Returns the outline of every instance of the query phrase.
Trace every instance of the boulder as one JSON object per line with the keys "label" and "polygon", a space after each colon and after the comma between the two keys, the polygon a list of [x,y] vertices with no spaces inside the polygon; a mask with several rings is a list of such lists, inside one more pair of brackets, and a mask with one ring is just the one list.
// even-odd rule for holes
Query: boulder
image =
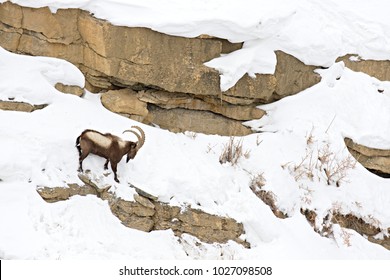
{"label": "boulder", "polygon": [[47,105],[48,104],[34,105],[25,102],[9,101],[1,101],[0,99],[0,110],[16,111],[25,112],[31,112],[45,108]]}
{"label": "boulder", "polygon": [[101,96],[101,101],[104,107],[111,111],[127,116],[134,118],[141,122],[148,114],[147,103],[140,101],[137,97],[137,93],[130,89],[123,89],[121,90],[113,90],[105,92]]}
{"label": "boulder", "polygon": [[81,87],[72,85],[67,85],[60,83],[56,83],[55,88],[59,91],[65,93],[72,94],[80,97],[83,95],[84,91]]}

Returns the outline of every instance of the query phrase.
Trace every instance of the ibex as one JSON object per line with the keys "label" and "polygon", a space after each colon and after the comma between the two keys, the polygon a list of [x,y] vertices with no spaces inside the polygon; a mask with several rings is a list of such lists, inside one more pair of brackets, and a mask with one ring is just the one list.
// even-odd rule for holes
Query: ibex
{"label": "ibex", "polygon": [[111,167],[115,177],[114,176],[115,181],[119,183],[117,175],[117,165],[121,160],[123,156],[127,154],[126,162],[135,157],[140,148],[144,145],[145,139],[145,133],[140,127],[136,126],[130,127],[136,129],[142,134],[140,135],[135,131],[131,130],[126,130],[122,133],[129,132],[135,134],[138,139],[138,142],[126,141],[117,136],[107,133],[103,134],[97,131],[89,129],[83,131],[79,137],[77,137],[76,144],[79,154],[79,172],[83,172],[82,164],[83,160],[91,153],[102,157],[106,159],[104,166],[104,169],[108,169],[108,163],[111,162]]}

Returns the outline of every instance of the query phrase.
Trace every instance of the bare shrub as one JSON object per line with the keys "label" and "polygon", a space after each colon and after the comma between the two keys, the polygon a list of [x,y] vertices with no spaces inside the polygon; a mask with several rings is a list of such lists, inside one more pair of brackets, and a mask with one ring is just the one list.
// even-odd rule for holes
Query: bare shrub
{"label": "bare shrub", "polygon": [[311,147],[307,146],[305,156],[301,160],[301,161],[295,164],[291,163],[286,164],[297,182],[304,179],[308,179],[312,181],[316,179],[320,181],[324,178],[328,186],[335,184],[338,188],[346,179],[347,173],[356,166],[356,161],[350,154],[346,157],[342,157],[330,150],[329,143],[319,148],[317,146],[317,150],[315,150]]}
{"label": "bare shrub", "polygon": [[299,189],[303,190],[303,195],[301,197],[301,201],[303,204],[310,205],[312,202],[312,195],[314,191],[314,190],[311,189],[302,184],[300,184],[299,187]]}
{"label": "bare shrub", "polygon": [[340,235],[343,240],[344,245],[347,245],[345,246],[350,247],[351,245],[351,238],[352,234],[347,230],[346,230],[343,228],[341,228],[341,233]]}
{"label": "bare shrub", "polygon": [[345,179],[349,170],[355,168],[356,164],[356,160],[350,155],[344,158],[338,158],[337,154],[331,151],[328,144],[321,148],[318,153],[319,168],[325,176],[326,181],[328,185],[335,184],[339,187],[340,185]]}
{"label": "bare shrub", "polygon": [[302,179],[307,178],[313,181],[314,177],[314,170],[315,164],[313,161],[313,151],[306,149],[306,153],[305,155],[298,164],[294,164],[290,167],[290,171],[294,174],[294,178],[296,182]]}
{"label": "bare shrub", "polygon": [[314,127],[313,127],[309,134],[306,135],[306,144],[309,146],[315,142],[314,139],[313,133]]}
{"label": "bare shrub", "polygon": [[225,144],[221,154],[219,158],[219,162],[222,164],[227,163],[225,162],[230,162],[233,166],[237,164],[240,158],[244,157],[248,158],[250,153],[250,151],[245,151],[244,153],[242,145],[243,141],[242,139],[237,140],[233,137],[230,137],[228,143]]}

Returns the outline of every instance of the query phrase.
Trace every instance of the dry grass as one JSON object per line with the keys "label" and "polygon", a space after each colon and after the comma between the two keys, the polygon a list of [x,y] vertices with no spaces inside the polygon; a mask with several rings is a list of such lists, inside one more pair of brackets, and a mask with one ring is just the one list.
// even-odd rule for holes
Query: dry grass
{"label": "dry grass", "polygon": [[[348,173],[351,169],[355,168],[357,162],[350,154],[346,157],[341,157],[330,149],[329,144],[327,144],[317,149],[307,146],[305,156],[297,163],[288,163],[282,166],[284,168],[287,166],[297,182],[304,179],[309,179],[310,181],[319,180],[317,181],[325,180],[328,185],[335,185],[338,187],[345,181]],[[306,141],[311,141],[309,136]]]}
{"label": "dry grass", "polygon": [[315,142],[315,140],[313,134],[314,127],[313,127],[309,134],[306,135],[306,144],[309,146]]}
{"label": "dry grass", "polygon": [[224,145],[222,152],[219,158],[219,162],[222,164],[229,162],[230,163],[234,166],[238,163],[239,159],[243,157],[247,158],[251,155],[249,150],[245,151],[243,151],[243,142],[242,138],[237,140],[236,141],[235,137],[230,137],[228,142]]}
{"label": "dry grass", "polygon": [[314,191],[314,190],[311,189],[302,184],[300,184],[299,187],[299,189],[303,190],[303,195],[301,197],[301,201],[302,203],[307,205],[311,205],[312,201],[312,195]]}
{"label": "dry grass", "polygon": [[260,139],[260,135],[257,135],[256,140],[256,145],[258,146],[264,141]]}
{"label": "dry grass", "polygon": [[338,188],[345,179],[349,170],[355,168],[356,164],[356,160],[350,155],[344,158],[338,158],[337,154],[331,151],[327,143],[318,153],[318,160],[319,164],[318,168],[325,176],[326,181],[328,185],[335,184]]}
{"label": "dry grass", "polygon": [[345,246],[350,247],[351,245],[351,239],[350,241],[352,234],[343,228],[341,228],[341,236],[343,240],[344,245],[347,245]]}

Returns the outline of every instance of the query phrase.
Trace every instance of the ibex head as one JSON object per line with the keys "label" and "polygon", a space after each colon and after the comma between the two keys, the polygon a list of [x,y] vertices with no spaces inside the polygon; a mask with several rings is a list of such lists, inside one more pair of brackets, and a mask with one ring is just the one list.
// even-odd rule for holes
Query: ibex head
{"label": "ibex head", "polygon": [[[128,132],[132,133],[137,136],[138,142],[132,142],[130,146],[130,148],[127,154],[126,162],[127,162],[131,159],[134,159],[136,155],[140,148],[144,145],[145,139],[145,134],[143,130],[140,127],[136,126],[132,126],[130,130],[127,130],[126,130],[122,133]],[[135,131],[131,130],[133,128],[138,130],[141,133],[139,134]]]}

